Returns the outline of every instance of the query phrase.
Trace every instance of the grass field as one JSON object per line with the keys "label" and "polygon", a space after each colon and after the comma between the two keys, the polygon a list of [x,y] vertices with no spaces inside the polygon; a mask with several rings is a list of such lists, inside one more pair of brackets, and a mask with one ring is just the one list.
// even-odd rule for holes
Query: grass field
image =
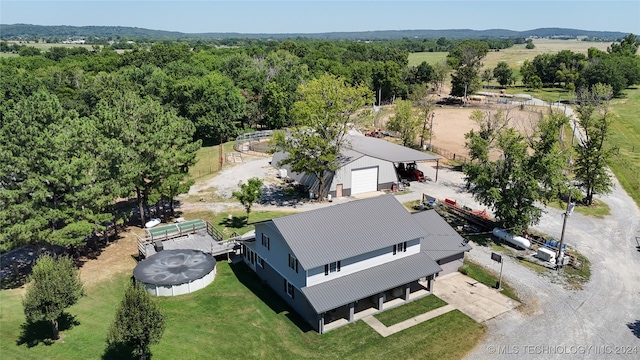
{"label": "grass field", "polygon": [[408,61],[408,66],[416,66],[420,64],[425,61],[429,64],[432,65],[439,63],[445,60],[448,52],[420,52],[418,53],[413,53],[409,54]]}
{"label": "grass field", "polygon": [[[219,171],[220,153],[220,145],[215,145],[213,146],[204,146],[199,149],[196,155],[196,162],[194,166],[190,167],[189,174],[192,179],[199,179],[203,177],[217,173]],[[231,141],[223,144],[223,155],[235,151],[233,147],[235,145],[235,141]]]}
{"label": "grass field", "polygon": [[[386,338],[382,337],[362,321],[320,335],[311,330],[287,305],[244,264],[231,265],[220,261],[215,281],[206,288],[194,293],[177,297],[153,298],[166,315],[167,327],[160,344],[152,346],[153,359],[193,359],[208,358],[241,359],[381,359],[394,358],[401,354],[403,358],[460,359],[484,337],[485,327],[456,310],[415,326]],[[129,279],[130,273],[125,273],[112,279],[87,288],[87,295],[68,311],[75,324],[62,330],[62,340],[50,345],[40,341],[46,333],[42,331],[31,332],[32,328],[23,331],[24,316],[22,312],[20,289],[0,291],[0,351],[3,359],[100,359],[104,353],[106,332]]]}
{"label": "grass field", "polygon": [[618,149],[618,154],[614,156],[611,168],[625,190],[634,200],[639,208],[640,206],[640,108],[640,89],[638,87],[625,91],[626,97],[612,100],[613,114],[613,122],[611,128],[611,145]]}

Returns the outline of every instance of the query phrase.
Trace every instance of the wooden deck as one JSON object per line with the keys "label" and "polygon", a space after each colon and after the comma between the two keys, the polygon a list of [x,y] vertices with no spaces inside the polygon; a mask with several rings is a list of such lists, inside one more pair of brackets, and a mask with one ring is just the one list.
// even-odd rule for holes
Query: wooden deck
{"label": "wooden deck", "polygon": [[231,238],[225,240],[222,233],[212,225],[206,221],[202,220],[194,220],[185,222],[166,225],[148,229],[145,229],[145,237],[138,237],[138,248],[140,256],[145,258],[154,254],[161,248],[169,250],[182,249],[188,249],[199,250],[214,256],[232,252],[239,245],[239,241],[237,237]]}

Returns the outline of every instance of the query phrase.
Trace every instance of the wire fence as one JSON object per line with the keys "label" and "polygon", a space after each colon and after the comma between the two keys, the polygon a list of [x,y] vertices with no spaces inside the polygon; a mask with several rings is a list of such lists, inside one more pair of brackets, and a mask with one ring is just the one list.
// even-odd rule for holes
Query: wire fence
{"label": "wire fence", "polygon": [[432,147],[432,152],[433,152],[446,158],[450,160],[457,161],[462,163],[465,164],[470,161],[467,157],[451,151],[441,148],[433,146]]}
{"label": "wire fence", "polygon": [[243,153],[253,152],[260,153],[267,153],[271,147],[269,141],[273,134],[273,130],[263,130],[239,135],[236,139],[234,147],[236,151]]}

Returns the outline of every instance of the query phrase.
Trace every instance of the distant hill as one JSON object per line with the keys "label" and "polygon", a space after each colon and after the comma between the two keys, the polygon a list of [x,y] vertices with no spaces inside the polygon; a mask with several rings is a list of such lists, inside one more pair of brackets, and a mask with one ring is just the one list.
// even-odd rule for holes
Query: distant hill
{"label": "distant hill", "polygon": [[272,39],[298,38],[372,40],[411,38],[429,38],[433,39],[443,37],[450,39],[470,38],[479,39],[489,39],[535,37],[545,37],[572,38],[585,37],[593,39],[613,40],[620,39],[628,34],[620,32],[595,31],[561,28],[542,28],[525,31],[516,31],[501,29],[480,30],[462,29],[436,30],[389,30],[354,32],[300,33],[263,34],[235,33],[187,33],[145,29],[134,27],[108,26],[49,26],[22,24],[0,24],[0,38],[6,40],[32,38],[65,37],[104,37],[146,38],[152,40],[205,39],[245,38]]}

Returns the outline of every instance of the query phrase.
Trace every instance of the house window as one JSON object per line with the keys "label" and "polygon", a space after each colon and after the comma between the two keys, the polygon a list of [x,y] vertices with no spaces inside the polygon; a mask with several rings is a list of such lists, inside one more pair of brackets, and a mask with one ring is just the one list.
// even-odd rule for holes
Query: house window
{"label": "house window", "polygon": [[293,255],[289,254],[288,257],[288,266],[292,269],[297,273],[298,273],[299,263],[297,259]]}
{"label": "house window", "polygon": [[263,232],[261,240],[261,244],[269,250],[270,250],[270,239],[269,237],[264,235],[264,233]]}
{"label": "house window", "polygon": [[395,255],[399,252],[406,252],[407,246],[407,242],[401,242],[403,243],[399,243],[393,246],[393,254]]}
{"label": "house window", "polygon": [[335,262],[333,262],[325,265],[325,276],[329,275],[329,273],[339,272],[341,269],[341,262],[339,261]]}
{"label": "house window", "polygon": [[284,290],[292,299],[295,297],[294,286],[285,279],[284,280]]}
{"label": "house window", "polygon": [[257,262],[260,267],[264,268],[264,259],[262,257],[258,256],[257,258]]}

